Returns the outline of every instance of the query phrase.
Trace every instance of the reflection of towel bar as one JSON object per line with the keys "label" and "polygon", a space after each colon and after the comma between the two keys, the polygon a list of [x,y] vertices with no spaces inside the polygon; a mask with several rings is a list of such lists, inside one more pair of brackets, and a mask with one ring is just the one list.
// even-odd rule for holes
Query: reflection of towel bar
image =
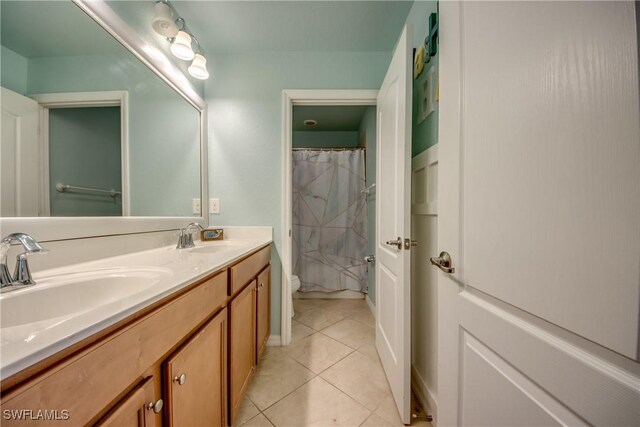
{"label": "reflection of towel bar", "polygon": [[93,192],[108,195],[111,197],[116,197],[117,195],[121,195],[121,192],[114,189],[107,190],[95,188],[76,186],[60,183],[56,183],[56,190],[59,192],[64,192],[78,190],[88,192]]}
{"label": "reflection of towel bar", "polygon": [[368,187],[363,190],[361,190],[361,193],[368,195],[372,192],[376,185],[375,182]]}

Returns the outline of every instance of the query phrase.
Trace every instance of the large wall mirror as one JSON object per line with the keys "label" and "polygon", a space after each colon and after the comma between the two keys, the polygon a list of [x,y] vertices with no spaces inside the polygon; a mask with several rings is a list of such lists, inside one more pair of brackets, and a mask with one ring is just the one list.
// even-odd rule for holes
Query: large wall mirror
{"label": "large wall mirror", "polygon": [[203,124],[204,104],[193,91],[181,91],[188,82],[158,56],[152,45],[134,36],[135,32],[113,13],[104,2],[60,1],[1,1],[1,96],[2,122],[0,164],[0,215],[3,220],[10,218],[165,217],[202,217],[205,153]]}

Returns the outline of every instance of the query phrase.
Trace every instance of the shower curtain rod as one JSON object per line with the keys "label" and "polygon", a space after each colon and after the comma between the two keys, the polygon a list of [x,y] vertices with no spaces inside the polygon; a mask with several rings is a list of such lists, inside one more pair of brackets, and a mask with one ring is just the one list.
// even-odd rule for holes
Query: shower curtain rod
{"label": "shower curtain rod", "polygon": [[292,148],[293,151],[350,151],[365,150],[366,152],[366,148],[361,148],[356,147],[352,148]]}

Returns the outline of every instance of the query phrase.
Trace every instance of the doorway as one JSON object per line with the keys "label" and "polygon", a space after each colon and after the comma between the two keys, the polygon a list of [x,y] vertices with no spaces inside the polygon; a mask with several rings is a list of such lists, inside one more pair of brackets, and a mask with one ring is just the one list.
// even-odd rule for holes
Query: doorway
{"label": "doorway", "polygon": [[[42,169],[41,184],[41,203],[43,216],[128,216],[130,212],[128,119],[128,93],[124,91],[103,91],[99,92],[77,92],[41,94],[28,96],[40,105],[40,145]],[[79,163],[78,158],[86,159]]]}
{"label": "doorway", "polygon": [[[294,251],[293,228],[293,163],[294,141],[294,108],[309,107],[365,107],[361,110],[366,111],[367,107],[375,108],[377,96],[377,91],[373,90],[286,90],[283,94],[284,121],[283,126],[284,139],[283,178],[283,209],[282,240],[283,244],[282,255],[283,260],[281,338],[282,345],[289,345],[291,341],[292,294],[291,287],[294,266],[293,261]],[[366,141],[367,136],[362,137],[361,132],[352,143],[356,149],[361,140]],[[315,146],[318,150],[317,141],[306,140],[303,144]],[[297,148],[314,148],[310,146],[303,147],[299,145]],[[369,136],[369,141],[376,143],[374,139]],[[369,286],[368,279],[365,288]],[[366,186],[360,190],[366,190]]]}

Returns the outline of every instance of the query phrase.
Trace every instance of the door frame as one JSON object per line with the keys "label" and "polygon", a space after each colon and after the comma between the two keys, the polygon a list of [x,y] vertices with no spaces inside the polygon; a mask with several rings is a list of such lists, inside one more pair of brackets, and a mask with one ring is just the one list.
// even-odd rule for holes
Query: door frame
{"label": "door frame", "polygon": [[314,89],[308,90],[297,90],[285,89],[282,93],[282,139],[283,143],[282,150],[282,182],[281,205],[282,211],[281,234],[282,255],[281,259],[282,267],[281,294],[281,326],[280,345],[285,346],[291,344],[291,310],[289,304],[291,293],[290,279],[292,275],[292,185],[292,121],[293,107],[302,105],[311,106],[373,106],[377,105],[378,90],[318,90]]}
{"label": "door frame", "polygon": [[41,108],[40,120],[41,162],[43,166],[41,181],[41,191],[40,200],[42,212],[46,216],[50,216],[49,169],[49,109],[63,108],[120,107],[121,172],[122,216],[130,216],[129,149],[129,126],[128,122],[129,112],[128,91],[96,91],[89,92],[50,93],[30,95],[29,97],[37,101]]}

